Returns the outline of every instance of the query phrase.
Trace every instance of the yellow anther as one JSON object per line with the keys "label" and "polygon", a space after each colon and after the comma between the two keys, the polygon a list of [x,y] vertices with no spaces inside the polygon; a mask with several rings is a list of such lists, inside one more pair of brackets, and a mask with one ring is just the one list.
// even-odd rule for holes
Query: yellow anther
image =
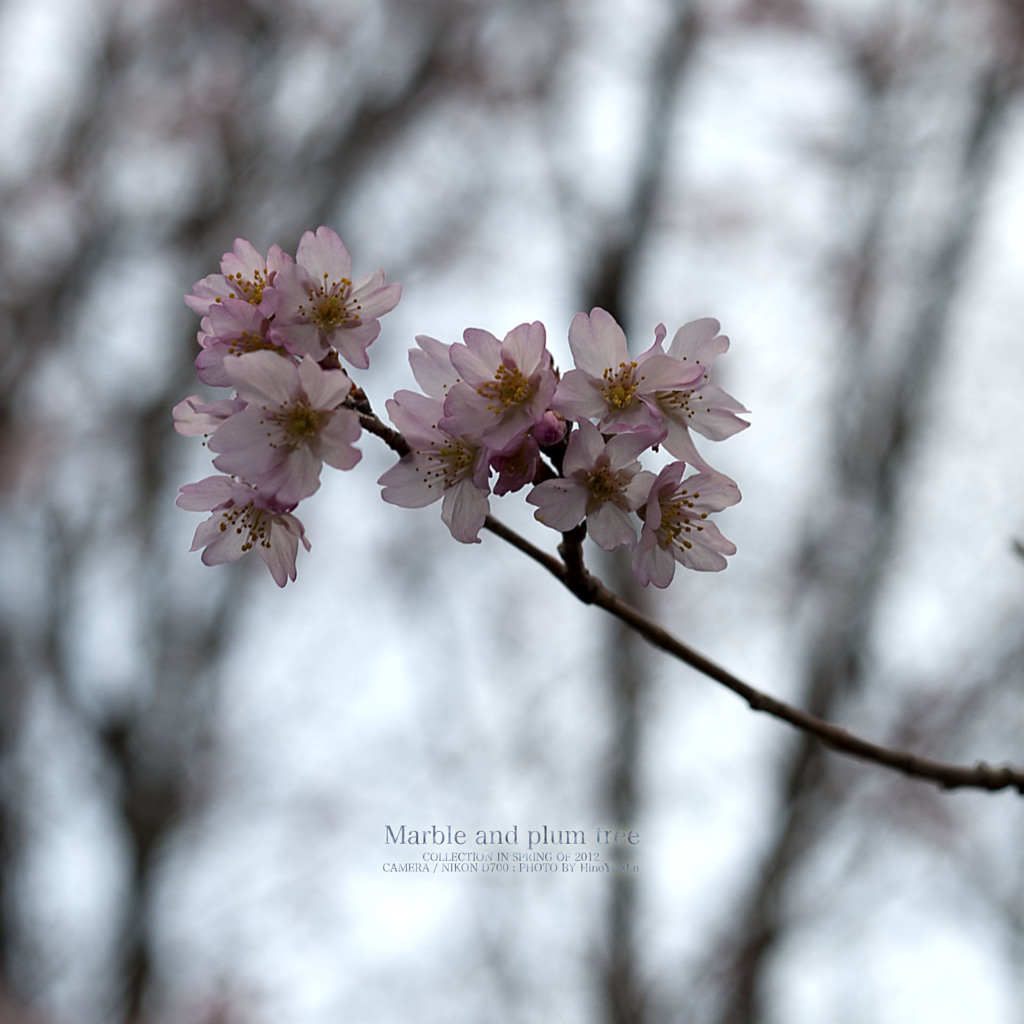
{"label": "yellow anther", "polygon": [[503,364],[497,368],[494,379],[483,384],[476,390],[479,395],[498,404],[487,407],[493,411],[502,411],[510,407],[525,404],[533,396],[533,388],[528,379],[524,377],[518,367],[509,367]]}
{"label": "yellow anther", "polygon": [[637,365],[635,361],[629,364],[619,363],[619,368],[616,373],[610,367],[605,369],[603,373],[604,382],[602,389],[607,404],[611,407],[622,409],[626,408],[634,402],[637,384],[632,377]]}

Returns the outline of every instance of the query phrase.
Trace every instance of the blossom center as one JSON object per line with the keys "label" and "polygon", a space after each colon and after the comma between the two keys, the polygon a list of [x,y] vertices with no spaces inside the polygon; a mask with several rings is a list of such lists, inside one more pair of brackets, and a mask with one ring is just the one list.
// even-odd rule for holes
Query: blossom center
{"label": "blossom center", "polygon": [[270,283],[267,270],[253,269],[251,278],[245,278],[241,272],[237,271],[226,276],[229,286],[237,290],[229,293],[228,297],[246,299],[251,305],[258,305],[262,300],[264,288]]}
{"label": "blossom center", "polygon": [[488,406],[489,411],[501,412],[511,407],[525,404],[532,397],[534,389],[531,383],[516,366],[510,367],[503,364],[497,368],[494,379],[485,383],[477,388],[477,393],[495,403]]}
{"label": "blossom center", "polygon": [[235,506],[222,512],[219,527],[220,532],[226,532],[232,527],[239,536],[247,532],[248,536],[242,541],[241,550],[244,554],[257,545],[266,548],[270,548],[270,525],[267,521],[266,511],[255,507],[254,503],[250,502],[244,506]]}
{"label": "blossom center", "polygon": [[307,403],[299,402],[278,413],[275,419],[284,432],[288,444],[292,447],[296,447],[318,434],[330,413],[325,410],[313,409]]}
{"label": "blossom center", "polygon": [[690,397],[694,394],[694,390],[681,390],[677,391],[661,391],[656,393],[656,400],[662,408],[676,412],[691,418],[694,414],[689,404]]}
{"label": "blossom center", "polygon": [[280,346],[274,344],[263,335],[245,331],[237,338],[230,340],[228,347],[228,355],[235,355],[264,350],[275,351],[281,354],[285,354],[285,350]]}
{"label": "blossom center", "polygon": [[521,444],[512,454],[503,458],[501,464],[502,470],[511,476],[524,476],[530,468],[531,464],[525,444]]}
{"label": "blossom center", "polygon": [[441,448],[439,452],[440,456],[445,459],[450,473],[455,477],[473,465],[473,456],[469,449],[463,444],[456,442],[451,448]]}
{"label": "blossom center", "polygon": [[325,273],[324,284],[310,294],[314,309],[313,318],[320,329],[328,332],[345,325],[351,320],[359,321],[360,317],[360,304],[350,300],[349,293],[352,281],[346,277],[332,284]]}
{"label": "blossom center", "polygon": [[623,492],[628,481],[630,474],[621,471],[615,472],[607,465],[598,464],[587,476],[587,488],[589,493],[588,504],[588,510],[592,511],[602,504],[610,501],[625,508]]}
{"label": "blossom center", "polygon": [[[702,520],[707,518],[707,512],[699,513],[695,511],[695,504],[685,488],[675,496],[674,500],[662,505],[662,520],[657,532],[659,545],[666,548],[676,544],[691,549],[692,543],[685,535],[695,530],[699,532],[703,530]],[[699,492],[694,492],[692,499],[699,498]]]}
{"label": "blossom center", "polygon": [[618,369],[608,367],[603,372],[603,383],[601,387],[607,404],[610,408],[625,409],[633,403],[639,381],[634,380],[634,373],[638,364],[634,361],[628,364],[624,362],[620,363]]}
{"label": "blossom center", "polygon": [[436,442],[431,442],[431,449],[421,452],[427,465],[424,470],[423,480],[429,489],[433,487],[433,481],[440,479],[443,483],[443,490],[452,487],[472,469],[475,459],[475,451],[460,441],[452,439],[450,443],[436,448]]}

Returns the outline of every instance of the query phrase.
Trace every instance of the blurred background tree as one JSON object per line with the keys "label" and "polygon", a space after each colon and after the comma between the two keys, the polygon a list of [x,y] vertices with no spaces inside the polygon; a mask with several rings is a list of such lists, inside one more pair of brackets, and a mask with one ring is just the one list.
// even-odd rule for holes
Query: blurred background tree
{"label": "blurred background tree", "polygon": [[[170,407],[192,390],[196,324],[180,298],[240,236],[293,250],[302,231],[328,223],[349,243],[359,274],[383,266],[405,289],[361,379],[376,407],[411,379],[404,356],[416,332],[455,342],[469,325],[502,334],[523,320],[543,319],[559,363],[571,313],[602,304],[645,349],[655,326],[714,314],[734,340],[722,370],[756,424],[712,457],[746,495],[722,524],[741,549],[724,575],[678,579],[669,593],[628,595],[691,642],[762,687],[886,742],[965,762],[1023,759],[1021,514],[1021,167],[1022,12],[1013,0],[848,4],[835,0],[592,0],[145,0],[9,0],[0,7],[3,244],[0,248],[0,890],[0,1021],[69,1022],[606,1021],[618,1024],[1024,1020],[1024,813],[1013,795],[950,794],[836,757],[637,645],[491,537],[474,549],[454,545],[434,514],[384,507],[372,482],[392,459],[367,437],[357,470],[326,479],[306,521],[314,548],[280,594],[258,564],[206,569],[187,550],[196,520],[172,506],[177,486],[208,474],[206,455],[170,430]],[[385,876],[384,825],[448,823],[471,829],[637,827],[642,837],[630,876]],[[495,512],[554,546],[512,498]],[[598,571],[628,588],[612,560]]]}

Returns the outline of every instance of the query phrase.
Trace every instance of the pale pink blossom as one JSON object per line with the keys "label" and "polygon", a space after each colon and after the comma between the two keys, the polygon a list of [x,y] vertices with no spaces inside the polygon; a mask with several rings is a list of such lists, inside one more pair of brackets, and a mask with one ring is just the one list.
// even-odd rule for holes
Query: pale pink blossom
{"label": "pale pink blossom", "polygon": [[517,326],[501,341],[485,330],[469,329],[464,332],[464,344],[452,345],[449,354],[452,365],[462,379],[448,390],[444,405],[444,416],[439,425],[455,435],[480,438],[482,443],[497,451],[512,445],[545,416],[558,383],[546,345],[546,336],[543,324],[535,322]]}
{"label": "pale pink blossom", "polygon": [[204,329],[199,335],[201,350],[195,361],[197,375],[202,382],[212,386],[226,387],[231,385],[231,380],[224,366],[225,359],[255,351],[272,351],[285,356],[290,355],[280,337],[273,332],[270,321],[259,307],[235,298],[227,298],[212,307],[208,317],[204,318]]}
{"label": "pale pink blossom", "polygon": [[738,502],[742,496],[735,482],[718,472],[703,472],[681,479],[686,467],[682,461],[675,461],[661,471],[650,490],[645,506],[639,513],[645,522],[633,556],[633,572],[644,587],[650,583],[660,588],[667,587],[673,578],[676,561],[687,568],[703,571],[718,571],[726,567],[726,556],[734,554],[737,547],[722,535],[708,516]]}
{"label": "pale pink blossom", "polygon": [[442,503],[442,520],[449,528],[454,538],[464,543],[476,543],[489,510],[489,450],[471,440],[451,435],[437,426],[444,410],[440,400],[402,389],[386,405],[390,418],[413,450],[379,478],[378,483],[383,487],[382,498],[389,503],[410,508],[424,507],[440,499]]}
{"label": "pale pink blossom", "polygon": [[353,366],[364,370],[370,365],[366,349],[380,331],[379,317],[393,309],[400,299],[401,285],[385,285],[383,270],[353,280],[351,255],[337,234],[327,227],[319,227],[315,233],[306,231],[299,242],[295,263],[281,269],[266,297],[275,316],[274,327],[295,352],[321,358],[331,346]]}
{"label": "pale pink blossom", "polygon": [[634,547],[637,537],[630,515],[647,497],[654,475],[642,469],[638,457],[641,452],[659,441],[662,435],[639,431],[617,434],[607,441],[589,420],[582,420],[570,435],[562,465],[563,477],[539,483],[527,496],[527,501],[538,507],[534,517],[545,525],[562,532],[570,531],[586,519],[588,532],[598,545],[608,551],[621,546]]}
{"label": "pale pink blossom", "polygon": [[639,430],[662,431],[662,415],[655,400],[657,391],[673,391],[692,386],[701,376],[702,370],[666,355],[657,340],[648,350],[634,359],[629,355],[625,334],[612,316],[603,309],[595,308],[590,315],[579,313],[573,318],[569,330],[569,342],[576,368],[563,374],[552,403],[552,408],[571,419],[595,419],[603,432]]}
{"label": "pale pink blossom", "polygon": [[[677,331],[668,349],[668,356],[688,366],[699,370],[699,377],[686,388],[657,390],[654,397],[668,432],[663,446],[675,457],[701,469],[710,469],[694,445],[690,429],[711,440],[721,440],[747,427],[749,423],[736,414],[749,411],[726,392],[709,382],[711,367],[717,357],[729,349],[729,338],[719,334],[720,324],[713,318],[704,318],[686,324]],[[660,338],[664,337],[665,329],[660,325]]]}
{"label": "pale pink blossom", "polygon": [[209,566],[235,561],[254,549],[266,564],[278,586],[283,587],[289,579],[295,581],[297,551],[300,540],[307,551],[311,548],[302,524],[288,509],[281,507],[250,486],[226,476],[212,476],[180,488],[177,505],[188,511],[210,511],[214,514],[198,526],[190,551],[203,548],[202,561]]}
{"label": "pale pink blossom", "polygon": [[186,304],[196,313],[206,317],[215,305],[227,299],[237,299],[258,307],[262,305],[266,289],[273,284],[277,271],[293,261],[277,244],[271,247],[265,260],[251,243],[238,237],[234,243],[232,252],[224,254],[221,261],[221,273],[208,276],[196,283],[191,294],[185,297]]}
{"label": "pale pink blossom", "polygon": [[256,352],[230,359],[225,365],[239,396],[247,403],[245,408],[223,422],[209,440],[210,449],[219,453],[213,464],[221,471],[239,476],[284,506],[292,506],[318,489],[322,462],[343,470],[352,468],[362,456],[351,444],[359,438],[361,428],[357,412],[340,406],[352,388],[351,380],[341,370],[324,370],[311,357],[304,357],[300,364],[272,352]]}

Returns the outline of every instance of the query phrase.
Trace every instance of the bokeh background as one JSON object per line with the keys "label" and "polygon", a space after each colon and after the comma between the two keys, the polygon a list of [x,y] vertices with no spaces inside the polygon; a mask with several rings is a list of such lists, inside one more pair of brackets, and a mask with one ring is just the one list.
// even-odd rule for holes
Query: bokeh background
{"label": "bokeh background", "polygon": [[[405,288],[360,379],[375,406],[412,381],[405,354],[419,332],[454,343],[470,325],[497,333],[540,318],[562,366],[571,314],[603,305],[645,349],[656,325],[715,315],[733,340],[718,380],[752,410],[752,428],[704,453],[742,486],[744,501],[719,519],[740,550],[721,575],[681,574],[667,593],[634,593],[612,560],[592,565],[659,621],[754,684],[880,741],[962,763],[1024,761],[1024,475],[1024,190],[1024,7],[1012,0],[9,0],[0,10],[0,1014],[3,1024],[357,1024],[564,1021],[591,1024],[1021,1024],[1024,1020],[1024,806],[1015,794],[948,793],[835,755],[628,637],[491,534],[468,548],[452,541],[436,513],[384,506],[374,481],[394,458],[370,436],[354,472],[330,473],[301,511],[314,549],[300,555],[298,582],[279,592],[260,563],[206,569],[188,549],[198,518],[173,507],[178,485],[209,474],[209,453],[171,430],[170,407],[193,391],[196,322],[180,298],[240,237],[293,250],[302,232],[326,223],[345,238],[360,274],[382,267]],[[392,876],[384,826],[638,830],[633,874]],[[491,508],[549,551],[556,543],[514,495]]]}

